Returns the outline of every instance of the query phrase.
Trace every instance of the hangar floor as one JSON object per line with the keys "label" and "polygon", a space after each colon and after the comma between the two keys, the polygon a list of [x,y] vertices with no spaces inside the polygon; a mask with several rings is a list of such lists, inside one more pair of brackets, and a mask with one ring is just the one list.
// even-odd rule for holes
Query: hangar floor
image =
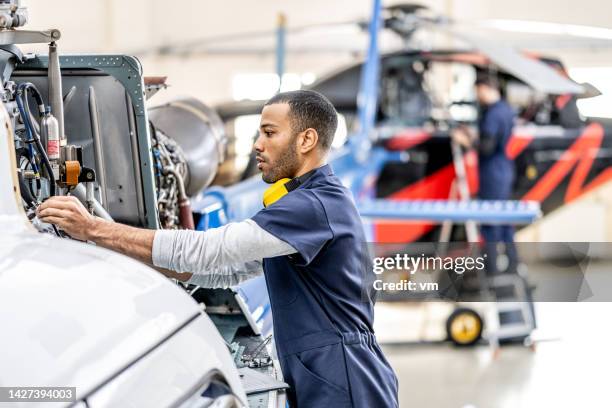
{"label": "hangar floor", "polygon": [[536,310],[539,327],[534,334],[536,341],[535,352],[523,346],[503,346],[498,360],[493,359],[491,349],[486,345],[463,349],[444,343],[401,343],[397,332],[410,336],[415,327],[396,321],[400,313],[405,317],[423,312],[415,305],[392,305],[395,313],[382,312],[389,304],[377,304],[377,317],[395,315],[396,325],[377,325],[377,332],[386,355],[398,375],[400,384],[400,403],[402,407],[480,408],[597,407],[607,405],[610,399],[609,368],[612,364],[612,353],[610,347],[612,328],[609,323],[612,312],[612,303],[537,303]]}

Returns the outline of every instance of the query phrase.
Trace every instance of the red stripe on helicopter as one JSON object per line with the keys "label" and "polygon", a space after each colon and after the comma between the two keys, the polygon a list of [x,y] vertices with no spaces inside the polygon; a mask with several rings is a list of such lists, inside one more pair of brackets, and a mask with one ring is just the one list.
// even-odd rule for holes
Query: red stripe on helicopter
{"label": "red stripe on helicopter", "polygon": [[414,146],[422,143],[431,138],[432,134],[420,129],[407,129],[398,133],[391,138],[386,144],[386,148],[390,150],[398,151],[402,150],[406,150]]}
{"label": "red stripe on helicopter", "polygon": [[506,155],[509,159],[514,160],[534,139],[533,135],[522,134],[518,133],[514,133],[509,140],[506,146]]}
{"label": "red stripe on helicopter", "polygon": [[612,172],[608,169],[602,173],[586,186],[584,186],[584,182],[592,166],[603,139],[604,134],[604,130],[601,124],[597,123],[592,123],[586,127],[580,136],[561,156],[558,160],[542,178],[523,196],[522,200],[533,200],[541,202],[546,199],[559,184],[571,171],[576,166],[575,170],[571,176],[565,196],[565,202],[569,202],[584,193],[612,178]]}
{"label": "red stripe on helicopter", "polygon": [[559,95],[555,100],[555,107],[559,110],[563,109],[571,99],[573,95],[569,94]]}
{"label": "red stripe on helicopter", "polygon": [[[454,165],[452,162],[428,176],[392,194],[385,198],[396,201],[420,199],[448,199],[451,195],[451,188],[452,184],[455,179],[455,172]],[[374,231],[376,242],[386,243],[412,242],[417,240],[425,234],[432,230],[436,225],[435,223],[402,221],[376,221],[374,224]],[[474,151],[465,154],[464,159],[469,189],[471,193],[477,192],[478,184],[477,157]]]}

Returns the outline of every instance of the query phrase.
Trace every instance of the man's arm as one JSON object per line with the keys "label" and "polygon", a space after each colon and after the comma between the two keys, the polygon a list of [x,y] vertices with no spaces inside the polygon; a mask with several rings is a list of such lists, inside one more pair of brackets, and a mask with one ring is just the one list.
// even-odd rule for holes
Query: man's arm
{"label": "man's arm", "polygon": [[208,288],[226,288],[237,285],[244,281],[263,274],[262,261],[253,261],[242,264],[233,265],[222,267],[205,274],[198,274],[184,273],[179,275],[187,275],[190,277],[186,281],[187,283]]}
{"label": "man's arm", "polygon": [[487,111],[479,129],[479,138],[476,147],[480,155],[484,157],[488,157],[495,153],[501,140],[501,136],[499,135],[502,118],[500,118],[496,112]]}
{"label": "man's arm", "polygon": [[264,230],[251,220],[230,224],[203,232],[186,230],[146,230],[111,222],[92,216],[75,197],[57,197],[49,199],[38,208],[38,215],[42,221],[56,224],[73,238],[92,241],[99,245],[119,252],[155,266],[157,270],[169,277],[205,286],[228,286],[236,284],[254,275],[261,273],[261,259],[291,254],[297,252],[293,247]]}
{"label": "man's arm", "polygon": [[152,261],[155,266],[181,272],[191,272],[195,275],[227,275],[249,270],[261,270],[261,259],[270,258],[298,252],[290,245],[271,234],[249,219],[241,222],[231,223],[221,227],[210,229],[204,232],[188,230],[161,230],[156,232],[153,243],[152,254]]}

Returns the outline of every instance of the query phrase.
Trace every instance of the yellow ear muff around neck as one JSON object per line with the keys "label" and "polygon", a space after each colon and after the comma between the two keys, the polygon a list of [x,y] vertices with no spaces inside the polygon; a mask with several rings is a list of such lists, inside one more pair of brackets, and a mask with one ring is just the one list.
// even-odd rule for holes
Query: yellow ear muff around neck
{"label": "yellow ear muff around neck", "polygon": [[272,204],[281,198],[289,192],[285,184],[292,180],[289,178],[282,178],[274,183],[264,191],[263,196],[263,202],[264,208]]}

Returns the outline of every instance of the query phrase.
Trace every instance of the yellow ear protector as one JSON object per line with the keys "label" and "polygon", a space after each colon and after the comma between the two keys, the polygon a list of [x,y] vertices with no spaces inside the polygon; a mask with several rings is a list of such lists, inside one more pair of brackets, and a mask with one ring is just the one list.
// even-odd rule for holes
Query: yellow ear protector
{"label": "yellow ear protector", "polygon": [[263,204],[265,208],[277,201],[284,196],[297,188],[302,184],[313,174],[315,170],[312,170],[300,176],[292,179],[287,178],[283,178],[279,180],[274,183],[264,191],[263,196]]}

